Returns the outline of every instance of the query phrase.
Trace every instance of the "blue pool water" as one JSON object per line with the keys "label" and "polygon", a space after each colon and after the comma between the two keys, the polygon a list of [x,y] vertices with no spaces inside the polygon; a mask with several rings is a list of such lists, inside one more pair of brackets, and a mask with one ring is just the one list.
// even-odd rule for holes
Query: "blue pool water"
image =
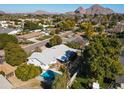
{"label": "blue pool water", "polygon": [[43,77],[45,79],[49,79],[53,80],[54,79],[57,74],[58,76],[58,73],[56,73],[50,70],[47,70],[46,72],[41,75],[41,77]]}

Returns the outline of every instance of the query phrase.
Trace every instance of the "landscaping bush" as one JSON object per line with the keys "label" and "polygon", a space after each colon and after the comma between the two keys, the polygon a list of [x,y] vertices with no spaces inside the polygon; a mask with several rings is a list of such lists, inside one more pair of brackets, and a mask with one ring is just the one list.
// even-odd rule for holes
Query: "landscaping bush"
{"label": "landscaping bush", "polygon": [[40,67],[35,66],[32,64],[26,65],[28,64],[23,64],[18,67],[17,68],[15,72],[15,74],[17,78],[23,80],[21,81],[26,81],[30,79],[34,78],[39,75],[41,74],[42,70]]}

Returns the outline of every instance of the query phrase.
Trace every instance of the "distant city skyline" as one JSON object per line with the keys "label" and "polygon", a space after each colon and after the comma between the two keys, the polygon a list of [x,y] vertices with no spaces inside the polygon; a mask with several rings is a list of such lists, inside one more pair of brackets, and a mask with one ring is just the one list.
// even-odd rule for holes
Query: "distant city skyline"
{"label": "distant city skyline", "polygon": [[[82,7],[86,9],[87,8],[88,8],[94,4],[0,4],[0,10],[8,13],[21,13],[30,12],[34,12],[38,10],[41,10],[51,12],[56,12],[60,13],[73,11],[79,7],[81,6]],[[106,8],[110,8],[116,12],[119,13],[124,13],[124,4],[102,4],[101,6],[105,7]]]}

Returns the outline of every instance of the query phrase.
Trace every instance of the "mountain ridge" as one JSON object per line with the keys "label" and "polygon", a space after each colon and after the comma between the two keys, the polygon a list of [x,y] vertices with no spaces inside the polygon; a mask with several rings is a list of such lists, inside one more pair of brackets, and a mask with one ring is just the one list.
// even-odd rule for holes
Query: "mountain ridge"
{"label": "mountain ridge", "polygon": [[86,9],[86,14],[111,14],[115,12],[112,10],[113,9],[103,7],[100,5],[96,4],[94,5],[93,5],[89,8]]}
{"label": "mountain ridge", "polygon": [[33,12],[18,13],[8,13],[1,10],[0,9],[0,14],[33,14],[37,15],[50,14],[72,14],[70,15],[79,14],[92,14],[90,15],[97,14],[110,14],[115,13],[112,9],[108,8],[106,8],[98,4],[95,4],[90,7],[86,9],[80,6],[76,9],[74,11],[70,11],[62,13],[54,12],[50,12],[42,10],[37,10]]}
{"label": "mountain ridge", "polygon": [[5,14],[5,12],[1,10],[0,9],[0,14]]}

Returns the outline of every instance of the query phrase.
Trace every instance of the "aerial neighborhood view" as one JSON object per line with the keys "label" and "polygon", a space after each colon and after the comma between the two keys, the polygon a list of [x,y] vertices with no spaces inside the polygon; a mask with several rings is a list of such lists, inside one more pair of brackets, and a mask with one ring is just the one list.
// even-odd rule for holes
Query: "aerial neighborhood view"
{"label": "aerial neighborhood view", "polygon": [[11,5],[0,5],[0,89],[124,89],[124,5],[111,5],[85,4],[63,5],[65,4],[55,5],[50,5],[48,4],[44,5],[40,4],[24,5]]}

